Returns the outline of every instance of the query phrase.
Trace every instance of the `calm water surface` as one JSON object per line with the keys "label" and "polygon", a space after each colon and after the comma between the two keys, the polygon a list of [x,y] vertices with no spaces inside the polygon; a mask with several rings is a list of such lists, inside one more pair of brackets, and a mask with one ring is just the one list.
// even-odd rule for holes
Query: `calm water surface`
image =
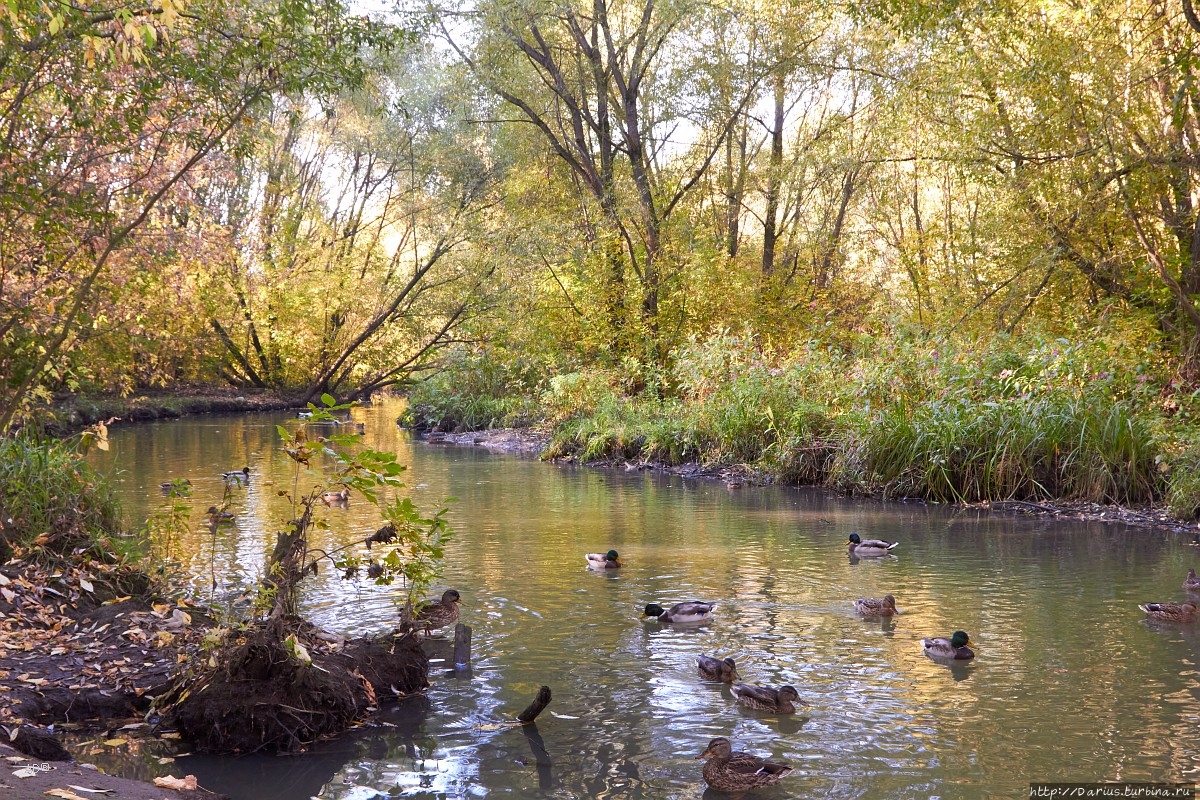
{"label": "calm water surface", "polygon": [[[240,800],[368,800],[379,797],[677,798],[724,797],[703,788],[697,756],[713,736],[729,736],[737,747],[793,765],[795,773],[755,797],[899,798],[1024,797],[1029,781],[1200,781],[1199,626],[1149,624],[1137,609],[1138,602],[1184,599],[1180,582],[1200,556],[1183,535],[974,513],[939,507],[839,500],[815,492],[769,487],[727,488],[723,483],[548,464],[473,448],[426,444],[395,428],[397,405],[354,410],[374,447],[393,450],[408,467],[407,490],[425,509],[450,496],[454,531],[442,585],[462,592],[462,618],[474,630],[474,669],[459,676],[435,662],[428,694],[386,709],[382,726],[355,732],[298,757],[184,758],[159,766],[152,747],[102,758],[107,770],[138,776],[194,773],[205,786]],[[187,477],[194,484],[195,531],[176,547],[204,592],[213,574],[226,585],[256,580],[288,506],[278,491],[293,486],[293,468],[279,450],[275,424],[297,424],[283,415],[196,418],[117,429],[96,466],[118,479],[133,522],[161,506],[161,481]],[[322,626],[352,634],[387,630],[395,620],[395,589],[339,580],[326,572],[308,588],[306,613]],[[732,655],[746,682],[795,685],[812,707],[791,718],[741,710],[724,686],[700,682],[695,672],[695,654]],[[362,538],[381,525],[367,502],[351,500],[348,509],[329,509],[317,545],[330,548]],[[641,608],[695,598],[719,604],[711,624],[683,628],[642,621]],[[245,465],[254,472],[250,485],[231,493],[237,524],[211,535],[200,512],[221,499],[220,472]],[[917,641],[966,629],[977,644],[977,660],[953,669],[926,659]],[[891,558],[851,562],[843,544],[849,532],[901,541]],[[542,683],[552,687],[554,700],[533,729],[497,729],[495,724],[524,709]],[[887,624],[856,617],[853,598],[894,593],[902,614]],[[603,574],[585,569],[582,553],[617,548],[627,567]]]}

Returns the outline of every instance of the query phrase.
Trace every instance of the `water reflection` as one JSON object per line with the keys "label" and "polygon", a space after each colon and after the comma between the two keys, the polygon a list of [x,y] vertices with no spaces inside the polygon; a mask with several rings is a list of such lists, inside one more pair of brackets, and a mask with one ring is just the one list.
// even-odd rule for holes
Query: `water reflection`
{"label": "water reflection", "polygon": [[[1183,575],[1200,557],[1182,536],[928,506],[839,500],[823,493],[684,480],[642,471],[597,471],[415,441],[394,426],[395,406],[354,410],[367,438],[409,465],[406,491],[423,508],[456,496],[448,516],[457,534],[449,546],[444,587],[462,592],[461,619],[474,628],[472,669],[457,672],[449,659],[435,665],[429,694],[386,708],[380,726],[353,733],[296,758],[182,759],[176,766],[235,798],[515,797],[693,799],[703,794],[696,754],[715,736],[731,737],[738,748],[792,765],[796,772],[756,797],[959,797],[1023,795],[1030,780],[1186,781],[1200,779],[1200,746],[1192,734],[1200,717],[1200,625],[1149,625],[1136,606],[1147,599],[1179,600]],[[190,479],[194,527],[176,542],[177,554],[206,591],[210,580],[252,586],[290,506],[279,491],[306,491],[316,482],[280,454],[274,426],[299,424],[280,415],[191,419],[112,430],[110,452],[95,454],[98,467],[119,477],[133,517],[140,520],[163,502],[162,481]],[[396,591],[323,573],[307,590],[304,609],[322,625],[348,634],[388,629],[396,622]],[[699,652],[732,656],[744,682],[775,686],[790,682],[812,706],[791,717],[742,711],[724,684],[706,684],[695,673]],[[352,497],[345,506],[323,507],[319,547],[342,547],[379,529],[371,504]],[[716,602],[712,621],[696,627],[643,621],[644,605],[692,598]],[[970,630],[979,654],[971,664],[937,664],[920,651],[921,637]],[[491,727],[521,710],[542,683],[552,687],[555,699],[533,728]],[[849,532],[903,543],[886,558],[848,559],[844,543]],[[896,595],[900,615],[865,621],[853,610],[853,598]],[[621,554],[621,570],[588,570],[582,554],[612,548]],[[209,529],[202,511],[227,499],[236,524]],[[226,488],[220,473],[246,463],[252,468],[248,485]]]}

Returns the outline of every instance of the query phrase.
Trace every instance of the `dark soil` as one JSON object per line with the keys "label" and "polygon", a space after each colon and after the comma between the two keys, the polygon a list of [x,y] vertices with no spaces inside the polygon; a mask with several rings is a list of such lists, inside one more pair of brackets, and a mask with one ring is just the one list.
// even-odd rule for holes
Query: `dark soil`
{"label": "dark soil", "polygon": [[[17,751],[5,744],[0,744],[0,796],[7,800],[45,800],[47,793],[55,789],[62,789],[83,797],[107,797],[122,800],[223,800],[224,796],[199,789],[191,791],[178,791],[141,782],[107,775],[91,765],[49,761],[33,757],[22,758]],[[79,787],[93,792],[80,792]]]}

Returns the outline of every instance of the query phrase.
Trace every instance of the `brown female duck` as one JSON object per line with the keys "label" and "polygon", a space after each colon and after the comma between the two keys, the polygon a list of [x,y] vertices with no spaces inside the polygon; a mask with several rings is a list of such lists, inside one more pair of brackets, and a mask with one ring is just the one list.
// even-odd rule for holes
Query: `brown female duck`
{"label": "brown female duck", "polygon": [[749,708],[781,714],[791,714],[796,712],[795,704],[806,706],[809,704],[800,699],[795,688],[790,685],[785,685],[777,689],[743,683],[738,683],[731,687],[731,691],[737,699],[738,703]]}
{"label": "brown female duck", "polygon": [[897,614],[896,603],[894,595],[888,594],[881,599],[873,598],[861,598],[854,601],[855,610],[861,615],[872,617],[889,617]]}
{"label": "brown female duck", "polygon": [[707,759],[703,769],[704,780],[710,787],[719,791],[738,792],[775,784],[794,770],[790,766],[774,763],[748,753],[733,751],[731,743],[726,737],[718,737],[711,740],[705,752],[699,755],[697,759]]}

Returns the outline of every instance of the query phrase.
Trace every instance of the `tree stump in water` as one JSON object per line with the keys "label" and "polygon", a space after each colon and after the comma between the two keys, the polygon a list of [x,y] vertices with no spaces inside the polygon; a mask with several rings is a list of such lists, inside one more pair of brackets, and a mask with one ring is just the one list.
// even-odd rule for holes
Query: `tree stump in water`
{"label": "tree stump in water", "polygon": [[455,625],[454,636],[453,663],[455,668],[460,670],[469,668],[471,659],[471,643],[472,631],[470,627],[461,623]]}
{"label": "tree stump in water", "polygon": [[518,716],[518,720],[525,724],[533,722],[536,718],[549,704],[551,700],[551,689],[543,684],[540,688],[533,702],[522,711]]}

